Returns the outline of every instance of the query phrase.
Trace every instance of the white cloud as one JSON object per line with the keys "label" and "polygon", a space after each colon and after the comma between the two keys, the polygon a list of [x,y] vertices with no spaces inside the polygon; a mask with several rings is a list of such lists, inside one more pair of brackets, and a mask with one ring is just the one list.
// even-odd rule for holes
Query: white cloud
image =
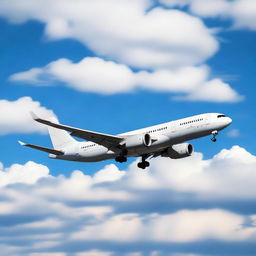
{"label": "white cloud", "polygon": [[248,152],[244,149],[238,146],[234,146],[230,150],[224,149],[210,160],[202,160],[202,154],[196,153],[190,158],[178,160],[173,160],[166,158],[158,158],[152,162],[149,172],[143,173],[138,172],[136,168],[136,163],[133,163],[129,168],[126,176],[120,182],[120,187],[129,187],[129,189],[143,191],[154,190],[152,191],[163,190],[175,191],[178,193],[188,193],[199,200],[213,200],[242,199],[253,199],[256,195],[256,188],[255,184],[256,176],[255,168],[256,162],[256,157]]}
{"label": "white cloud", "polygon": [[151,0],[139,0],[135,1],[123,0],[90,0],[86,1],[78,0],[74,1],[64,0],[30,0],[25,3],[21,4],[19,0],[4,0],[0,2],[0,15],[13,22],[20,23],[30,20],[37,20],[46,24],[45,31],[46,35],[52,39],[73,38],[83,43],[98,55],[107,57],[132,66],[142,68],[153,68],[185,66],[199,64],[215,54],[218,49],[218,43],[214,36],[212,31],[207,28],[200,19],[178,10],[167,10],[163,8],[154,8],[149,11],[146,10],[153,4]]}
{"label": "white cloud", "polygon": [[105,166],[105,167],[101,170],[96,173],[93,177],[95,183],[110,182],[118,181],[120,179],[125,175],[125,172],[123,171],[119,171],[119,169],[113,164]]}
{"label": "white cloud", "polygon": [[110,94],[133,91],[139,88],[147,89],[161,92],[184,93],[189,95],[180,98],[187,100],[201,100],[217,102],[234,102],[239,101],[243,98],[226,83],[219,79],[209,80],[210,74],[210,69],[206,66],[201,66],[197,67],[189,66],[179,68],[171,70],[165,69],[161,69],[150,72],[144,71],[134,72],[127,66],[110,61],[106,61],[97,57],[91,58],[88,57],[83,59],[78,63],[74,63],[67,59],[60,59],[50,63],[44,67],[40,68],[34,68],[27,71],[14,74],[9,79],[14,82],[22,82],[29,83],[33,85],[53,85],[62,82],[67,86],[82,91],[86,91],[106,94]]}
{"label": "white cloud", "polygon": [[[136,166],[136,162],[132,163],[126,172],[119,170],[114,164],[108,165],[94,174],[93,176],[86,175],[80,171],[74,171],[68,179],[60,176],[54,181],[54,187],[50,186],[38,192],[42,196],[50,196],[62,200],[86,200],[93,201],[110,200],[114,201],[125,200],[129,201],[134,199],[134,194],[129,192],[136,190],[144,191],[161,189],[175,191],[179,193],[193,193],[198,199],[211,198],[212,200],[219,199],[223,200],[235,198],[248,199],[253,199],[256,195],[256,188],[255,184],[256,176],[255,168],[256,164],[256,157],[239,146],[234,146],[230,150],[224,149],[210,160],[202,160],[202,154],[198,153],[194,153],[190,158],[178,160],[174,160],[167,158],[158,158],[152,161],[149,172],[139,172]],[[5,170],[3,166],[1,168],[2,181],[1,185],[9,184],[19,182],[31,183],[35,182],[42,177],[48,177],[48,168],[36,164],[32,162],[28,162],[25,166],[19,165],[14,165]],[[109,189],[114,183],[117,189],[113,191]],[[106,187],[99,185],[106,182]],[[91,189],[97,185],[99,189]],[[103,212],[110,210],[104,208]],[[171,165],[172,171],[169,170]]]}
{"label": "white cloud", "polygon": [[[160,7],[147,10],[153,3],[149,0],[139,0],[135,1],[123,0],[90,0],[86,1],[78,0],[74,2],[57,0],[53,2],[30,0],[21,5],[18,0],[10,0],[0,2],[0,15],[13,22],[20,23],[33,19],[38,20],[46,24],[45,31],[46,35],[52,39],[73,38],[83,43],[98,55],[106,57],[117,62],[103,60],[99,58],[86,58],[75,64],[65,58],[50,63],[42,68],[33,68],[27,71],[15,74],[10,78],[15,81],[21,81],[35,85],[52,85],[58,81],[78,90],[107,94],[129,92],[139,88],[144,88],[159,91],[185,93],[182,97],[175,97],[175,99],[196,101],[201,100],[217,102],[236,102],[244,99],[226,83],[218,78],[211,80],[209,72],[205,66],[193,66],[202,63],[215,54],[219,46],[211,30],[206,27],[200,19],[189,14],[178,10],[168,10]],[[183,6],[189,3],[191,8],[200,0],[188,1],[165,0],[165,4]],[[152,69],[152,72],[140,70],[134,73],[127,65],[133,66],[141,69],[146,68]],[[221,7],[210,9],[213,10],[220,9]],[[201,4],[201,9],[206,4]],[[215,7],[216,3],[210,3]]]}
{"label": "white cloud", "polygon": [[[72,236],[73,239],[79,239],[86,240],[88,239],[95,240],[134,241],[134,242],[141,241],[178,242],[188,242],[212,239],[232,241],[240,241],[252,237],[256,231],[256,227],[243,227],[245,220],[245,218],[241,216],[221,210],[217,210],[203,210],[191,211],[183,210],[173,214],[162,215],[156,214],[150,214],[145,216],[141,216],[136,214],[120,214],[106,220],[105,222],[85,227],[83,231],[75,232]],[[127,227],[120,232],[120,227]]]}
{"label": "white cloud", "polygon": [[[124,255],[126,256],[141,256],[143,255],[139,252],[132,252],[134,253],[128,253]],[[153,256],[151,252],[150,256]],[[153,255],[155,256],[158,254]]]}
{"label": "white cloud", "polygon": [[39,77],[44,74],[42,74],[42,69],[40,68],[33,68],[25,72],[21,72],[13,75],[12,77],[11,75],[11,80],[18,81],[23,81],[23,82],[35,85],[41,86],[46,85],[44,86],[51,85],[45,81],[45,82]]}
{"label": "white cloud", "polygon": [[84,252],[83,252],[75,254],[75,256],[110,256],[114,254],[110,252],[105,252],[97,250],[90,250],[92,251]]}
{"label": "white cloud", "polygon": [[219,79],[214,79],[210,81],[208,81],[200,87],[195,90],[188,95],[186,96],[178,96],[173,98],[177,100],[200,101],[204,101],[223,102],[229,102],[240,101],[244,99],[244,97],[240,95],[230,87],[230,85],[226,83]]}
{"label": "white cloud", "polygon": [[41,116],[46,117],[54,116],[54,113],[46,108],[40,105],[40,102],[34,100],[30,97],[22,97],[14,101],[0,100],[0,135],[15,133],[25,133],[38,132],[42,133],[46,132],[46,127],[39,124],[33,120],[30,114],[31,110]]}
{"label": "white cloud", "polygon": [[254,30],[256,30],[256,5],[255,1],[251,0],[238,0],[236,1],[235,1],[232,7],[232,12],[231,16],[234,18],[235,23],[235,27],[240,28],[246,28]]}
{"label": "white cloud", "polygon": [[[134,85],[134,79],[132,71],[127,66],[109,61],[105,61],[99,58],[85,58],[78,63],[73,63],[67,59],[60,59],[50,63],[46,66],[40,69],[38,68],[15,74],[10,77],[10,81],[18,81],[29,82],[32,84],[38,85],[52,84],[58,80],[66,83],[66,85],[81,91],[90,91],[107,94],[130,91]],[[33,70],[37,70],[37,74],[35,76]],[[44,80],[40,78],[44,76]]]}
{"label": "white cloud", "polygon": [[176,6],[182,6],[189,5],[191,13],[198,15],[202,17],[213,17],[211,18],[218,17],[228,19],[232,19],[234,24],[234,28],[244,28],[254,30],[256,30],[256,5],[255,0],[232,0],[234,1],[226,0],[215,0],[211,1],[199,0],[185,0],[181,2],[174,0],[161,0],[162,3],[166,5],[171,7]]}
{"label": "white cloud", "polygon": [[207,6],[205,3],[205,1],[197,0],[192,0],[190,1],[191,3],[190,10],[194,13],[201,16],[206,17],[211,17],[220,16],[224,14],[224,13],[228,13],[232,4],[230,1],[222,0],[218,0],[210,1]]}
{"label": "white cloud", "polygon": [[[166,244],[177,243],[185,246],[189,243],[213,240],[224,243],[256,241],[255,212],[244,214],[216,208],[216,202],[229,202],[239,206],[239,202],[247,202],[255,199],[256,157],[242,148],[235,146],[229,150],[225,149],[209,160],[203,160],[201,154],[197,153],[192,157],[180,160],[160,159],[152,160],[151,166],[148,172],[142,172],[137,169],[136,162],[132,163],[126,171],[121,171],[113,164],[107,166],[91,177],[80,171],[73,171],[69,178],[61,175],[55,177],[51,176],[47,167],[29,161],[24,166],[15,164],[6,169],[1,165],[0,180],[5,180],[0,187],[1,200],[0,204],[0,219],[9,221],[5,223],[1,221],[0,239],[9,255],[29,255],[33,253],[65,253],[68,247],[74,255],[93,255],[99,251],[99,255],[114,255],[119,252],[113,245],[123,246],[123,255],[143,255],[144,250],[132,245],[140,243],[150,244],[150,248],[145,249],[149,255],[175,255],[175,251],[171,254],[168,246],[166,250]],[[12,248],[12,243],[18,243],[22,233],[23,246]],[[197,202],[194,209],[186,209],[192,202]],[[178,203],[179,207],[175,210],[168,208]],[[180,252],[176,255],[194,255],[188,252],[184,253]],[[165,207],[153,207],[151,206],[159,203]],[[213,200],[215,206],[209,207],[208,203]],[[145,211],[140,211],[144,207],[150,207]],[[132,250],[125,250],[132,247]]]}
{"label": "white cloud", "polygon": [[253,199],[256,195],[256,188],[255,184],[256,176],[255,166],[256,162],[256,157],[248,152],[244,149],[238,146],[234,146],[230,150],[224,149],[210,160],[203,160],[201,154],[195,153],[191,158],[173,161],[168,159],[156,159],[152,164],[150,172],[152,183],[145,187],[143,185],[143,180],[135,173],[131,172],[129,183],[138,188],[145,189],[153,188],[170,189],[176,191],[188,193],[195,193],[196,197],[201,199],[205,198],[214,200],[217,198],[220,200],[225,200],[228,198],[242,198]]}
{"label": "white cloud", "polygon": [[25,165],[15,164],[14,164],[10,167],[6,169],[0,168],[0,186],[4,186],[9,184],[20,183],[34,184],[41,178],[46,177],[50,177],[49,174],[49,170],[46,166],[29,161]]}

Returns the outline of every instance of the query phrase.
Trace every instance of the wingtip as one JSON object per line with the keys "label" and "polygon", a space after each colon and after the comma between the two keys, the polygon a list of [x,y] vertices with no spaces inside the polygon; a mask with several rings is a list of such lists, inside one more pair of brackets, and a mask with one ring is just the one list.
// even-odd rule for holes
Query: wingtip
{"label": "wingtip", "polygon": [[32,111],[30,111],[31,116],[34,120],[38,120],[40,118]]}
{"label": "wingtip", "polygon": [[18,141],[18,142],[21,146],[25,146],[27,144],[21,141]]}

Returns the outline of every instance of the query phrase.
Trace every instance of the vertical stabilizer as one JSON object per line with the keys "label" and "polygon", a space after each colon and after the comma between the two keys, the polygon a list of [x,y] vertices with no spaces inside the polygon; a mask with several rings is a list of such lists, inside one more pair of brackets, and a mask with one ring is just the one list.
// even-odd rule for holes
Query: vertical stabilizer
{"label": "vertical stabilizer", "polygon": [[[54,149],[60,149],[66,146],[78,142],[66,131],[49,126],[48,125],[48,130],[51,140]],[[58,119],[54,117],[52,117],[48,120],[55,123],[59,123]]]}

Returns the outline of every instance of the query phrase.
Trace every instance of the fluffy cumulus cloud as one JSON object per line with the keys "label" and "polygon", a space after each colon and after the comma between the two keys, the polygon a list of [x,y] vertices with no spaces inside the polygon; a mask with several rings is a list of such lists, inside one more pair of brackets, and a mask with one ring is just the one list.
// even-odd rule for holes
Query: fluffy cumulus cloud
{"label": "fluffy cumulus cloud", "polygon": [[136,72],[132,71],[128,66],[111,61],[106,61],[100,58],[87,57],[83,59],[78,63],[74,63],[67,59],[60,59],[50,63],[44,67],[40,68],[35,68],[22,72],[14,74],[10,77],[10,81],[17,82],[28,83],[37,86],[48,86],[57,84],[61,82],[67,86],[78,90],[106,94],[110,94],[134,91],[139,88],[162,92],[183,93],[187,95],[175,99],[189,100],[193,101],[200,100],[220,102],[234,102],[242,100],[242,97],[227,84],[220,79],[216,79],[210,80],[210,69],[203,65],[198,67],[186,66],[171,70],[167,69],[160,69],[150,72],[145,70]]}
{"label": "fluffy cumulus cloud", "polygon": [[[210,79],[209,69],[202,64],[217,52],[219,44],[214,34],[214,30],[210,30],[197,15],[208,11],[201,11],[208,8],[208,2],[199,0],[163,0],[164,5],[184,7],[189,4],[192,14],[176,9],[168,9],[160,5],[156,7],[151,0],[139,0],[135,1],[123,0],[90,0],[86,1],[78,0],[73,1],[63,0],[50,1],[36,0],[29,0],[22,4],[17,0],[2,0],[0,4],[0,16],[4,17],[13,23],[23,23],[30,20],[37,20],[45,24],[45,34],[51,39],[73,38],[81,42],[98,56],[103,58],[85,58],[78,63],[74,63],[67,59],[61,59],[52,62],[42,68],[33,68],[27,71],[15,74],[10,78],[14,81],[21,81],[38,85],[51,85],[60,81],[71,87],[79,90],[107,94],[129,92],[139,88],[144,88],[156,91],[182,93],[182,96],[175,97],[176,100],[227,102],[238,102],[244,98],[231,88],[229,84],[218,78]],[[212,1],[210,10],[216,15],[226,5],[231,4],[224,0]],[[137,68],[137,72],[132,71],[131,67]],[[244,10],[244,16],[249,17]]]}
{"label": "fluffy cumulus cloud", "polygon": [[[215,254],[234,255],[237,249],[232,247],[232,243],[238,243],[242,250],[250,252],[256,239],[256,208],[249,208],[246,213],[238,209],[242,204],[246,209],[246,203],[255,201],[256,193],[255,187],[256,173],[256,157],[238,146],[223,150],[211,159],[204,160],[201,154],[197,153],[192,157],[183,160],[159,159],[153,160],[150,168],[146,173],[138,170],[135,162],[130,165],[126,171],[119,170],[114,164],[108,165],[91,176],[81,171],[73,171],[69,178],[62,175],[55,177],[50,175],[47,167],[30,161],[23,166],[15,164],[8,168],[1,166],[0,174],[4,181],[0,185],[0,223],[1,227],[0,236],[1,255],[111,255],[135,256],[139,255],[202,256],[209,246],[209,241],[216,245]],[[229,251],[225,251],[230,246]]]}
{"label": "fluffy cumulus cloud", "polygon": [[38,164],[35,163],[31,161],[29,163],[28,161],[25,165],[15,164],[14,164],[10,167],[6,169],[3,169],[3,166],[1,166],[0,171],[0,186],[5,186],[9,184],[20,183],[33,184],[37,182],[40,178],[45,177],[49,177],[49,169],[45,166]]}
{"label": "fluffy cumulus cloud", "polygon": [[178,96],[173,98],[179,100],[196,101],[204,101],[225,102],[234,102],[243,100],[244,97],[240,95],[235,91],[231,88],[229,84],[217,78],[209,81],[207,81],[196,88],[189,94],[185,96]]}
{"label": "fluffy cumulus cloud", "polygon": [[[136,214],[119,214],[112,217],[105,222],[93,225],[89,227],[87,226],[82,230],[72,235],[72,238],[76,239],[107,240],[139,242],[143,241],[174,242],[187,242],[211,239],[230,240],[242,240],[247,239],[255,234],[256,230],[256,227],[241,228],[246,219],[241,216],[220,210],[212,210],[205,210],[189,211],[185,210],[179,211],[173,214],[166,214],[162,215],[158,214],[148,214],[144,216]],[[119,233],[120,227],[126,227],[126,229]]]}
{"label": "fluffy cumulus cloud", "polygon": [[30,97],[22,97],[14,101],[0,100],[0,135],[3,135],[15,133],[25,133],[38,132],[43,133],[47,130],[44,126],[40,125],[33,120],[30,114],[31,110],[37,113],[41,116],[48,117],[54,116],[54,113],[50,110],[42,106],[39,101],[35,101]]}
{"label": "fluffy cumulus cloud", "polygon": [[[229,150],[225,149],[216,155],[212,159],[204,160],[202,154],[196,153],[190,158],[175,161],[170,159],[160,158],[152,162],[150,172],[144,175],[144,180],[139,178],[139,175],[134,170],[135,164],[131,166],[129,174],[126,177],[126,181],[135,189],[147,190],[148,188],[172,190],[184,193],[193,194],[195,198],[199,199],[208,198],[223,200],[233,198],[251,199],[255,198],[256,193],[255,184],[256,173],[253,166],[256,164],[256,157],[248,152],[244,149],[238,146],[234,146]],[[253,177],[251,182],[248,177]],[[234,192],[235,189],[237,193]]]}
{"label": "fluffy cumulus cloud", "polygon": [[67,0],[58,0],[54,1],[46,0],[29,0],[22,4],[19,0],[4,0],[0,2],[0,16],[7,18],[10,22],[21,23],[34,19],[46,24],[45,31],[46,35],[52,39],[74,38],[83,43],[98,55],[107,57],[132,66],[142,68],[153,68],[185,66],[190,65],[199,64],[215,54],[218,49],[218,43],[213,34],[213,31],[209,30],[200,19],[189,14],[178,10],[169,10],[160,7],[156,8],[150,8],[154,1],[146,0],[139,0],[135,1],[123,0],[90,0],[86,1],[80,0],[71,1]]}
{"label": "fluffy cumulus cloud", "polygon": [[183,1],[175,0],[161,0],[162,3],[170,7],[176,6],[181,7],[188,5],[191,13],[204,17],[209,17],[214,18],[218,17],[221,18],[232,19],[234,24],[234,28],[245,28],[249,29],[256,30],[256,4],[254,0],[232,0],[234,1],[226,0],[215,0],[211,1],[199,0],[181,0]]}

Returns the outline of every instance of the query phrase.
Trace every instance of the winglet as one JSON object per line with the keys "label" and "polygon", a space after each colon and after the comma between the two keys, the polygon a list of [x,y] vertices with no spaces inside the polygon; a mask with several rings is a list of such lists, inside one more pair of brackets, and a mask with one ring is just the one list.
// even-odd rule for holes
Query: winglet
{"label": "winglet", "polygon": [[27,144],[21,141],[18,141],[18,142],[21,146],[25,146]]}
{"label": "winglet", "polygon": [[35,113],[31,111],[30,113],[33,119],[36,120],[40,119]]}

